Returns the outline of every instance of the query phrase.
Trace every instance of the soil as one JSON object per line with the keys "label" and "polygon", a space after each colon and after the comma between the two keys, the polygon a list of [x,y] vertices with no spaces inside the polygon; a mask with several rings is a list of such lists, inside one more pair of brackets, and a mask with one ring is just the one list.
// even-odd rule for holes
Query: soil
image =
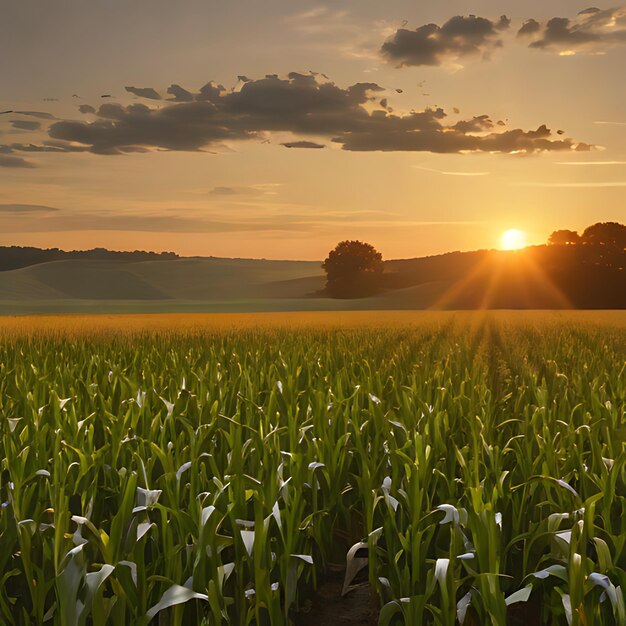
{"label": "soil", "polygon": [[[341,595],[344,575],[344,571],[329,571],[318,582],[317,591],[301,602],[300,610],[291,615],[294,626],[376,626],[378,622],[378,610],[372,602],[369,583],[363,582],[353,585],[352,590],[344,596]],[[528,602],[515,604],[507,609],[507,623],[511,626],[540,626],[542,622],[541,617],[541,601],[538,594]],[[479,626],[470,609],[466,621],[467,626]]]}
{"label": "soil", "polygon": [[294,626],[376,626],[378,619],[378,612],[372,608],[370,601],[370,591],[369,584],[365,582],[354,586],[352,590],[342,597],[343,572],[331,572],[318,582],[317,590],[306,600],[302,604],[299,611],[292,616]]}

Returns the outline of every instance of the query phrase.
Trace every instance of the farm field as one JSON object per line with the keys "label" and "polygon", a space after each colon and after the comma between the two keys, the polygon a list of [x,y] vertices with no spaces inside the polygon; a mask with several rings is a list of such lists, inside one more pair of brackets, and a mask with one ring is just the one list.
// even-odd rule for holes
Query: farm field
{"label": "farm field", "polygon": [[[115,624],[204,625],[371,624],[605,626],[626,624],[626,313],[617,311],[343,312],[0,317],[0,623],[71,626]],[[330,580],[340,580],[332,599],[325,595]]]}

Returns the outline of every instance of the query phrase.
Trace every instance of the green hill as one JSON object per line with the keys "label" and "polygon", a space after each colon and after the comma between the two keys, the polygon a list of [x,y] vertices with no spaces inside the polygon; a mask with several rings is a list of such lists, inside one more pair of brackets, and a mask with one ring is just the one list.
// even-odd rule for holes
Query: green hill
{"label": "green hill", "polygon": [[193,301],[211,302],[256,299],[305,297],[323,288],[324,278],[318,262],[186,258],[185,259],[138,262],[87,260],[65,260],[39,264],[0,273],[0,299],[5,309],[20,303],[24,305],[58,301],[142,301],[146,302]]}
{"label": "green hill", "polygon": [[325,278],[319,262],[208,258],[152,259],[148,260],[78,259],[58,260],[0,272],[0,314],[89,312],[207,312],[327,310],[531,308],[625,308],[623,253],[609,253],[602,247],[539,246],[516,252],[489,251],[457,252],[431,257],[386,261],[383,279],[384,291],[374,297],[342,300],[326,297],[323,292]]}

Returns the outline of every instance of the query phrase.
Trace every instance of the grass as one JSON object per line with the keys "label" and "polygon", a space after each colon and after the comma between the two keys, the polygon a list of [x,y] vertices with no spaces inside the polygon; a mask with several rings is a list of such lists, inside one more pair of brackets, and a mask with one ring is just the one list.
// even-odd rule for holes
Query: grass
{"label": "grass", "polygon": [[382,312],[238,315],[90,316],[3,318],[0,327],[0,546],[0,622],[10,624],[238,624],[286,624],[295,619],[302,599],[330,567],[348,562],[348,572],[365,569],[381,624],[500,625],[519,619],[528,624],[625,624],[623,591],[626,587],[626,315],[622,313],[400,313]]}
{"label": "grass", "polygon": [[7,306],[66,306],[70,303],[79,308],[82,301],[104,303],[111,302],[130,302],[167,307],[172,300],[192,305],[202,301],[207,307],[213,302],[227,302],[243,300],[302,297],[323,287],[324,279],[319,263],[311,262],[232,259],[209,259],[188,258],[175,260],[143,261],[64,260],[38,264],[14,270],[0,272],[0,293]]}

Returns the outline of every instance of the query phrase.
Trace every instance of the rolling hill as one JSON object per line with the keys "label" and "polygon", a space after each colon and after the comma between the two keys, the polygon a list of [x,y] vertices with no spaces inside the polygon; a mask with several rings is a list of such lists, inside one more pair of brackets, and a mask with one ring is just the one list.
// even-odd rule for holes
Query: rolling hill
{"label": "rolling hill", "polygon": [[373,297],[341,300],[329,298],[324,293],[325,276],[318,262],[212,258],[163,258],[146,260],[73,258],[42,263],[0,272],[0,314],[88,312],[207,312],[328,310],[530,308],[626,308],[626,284],[621,256],[607,264],[598,263],[596,255],[592,264],[579,257],[582,252],[553,246],[538,246],[517,252],[488,251],[458,252],[430,257],[385,262],[384,291]]}
{"label": "rolling hill", "polygon": [[[324,277],[319,263],[313,262],[202,258],[181,258],[173,260],[129,262],[125,261],[76,259],[40,263],[18,269],[0,272],[0,313],[67,312],[90,310],[114,311],[118,310],[131,311],[188,310],[192,311],[239,310],[302,308],[311,295],[324,287]],[[296,299],[302,300],[302,304],[297,307]]]}

